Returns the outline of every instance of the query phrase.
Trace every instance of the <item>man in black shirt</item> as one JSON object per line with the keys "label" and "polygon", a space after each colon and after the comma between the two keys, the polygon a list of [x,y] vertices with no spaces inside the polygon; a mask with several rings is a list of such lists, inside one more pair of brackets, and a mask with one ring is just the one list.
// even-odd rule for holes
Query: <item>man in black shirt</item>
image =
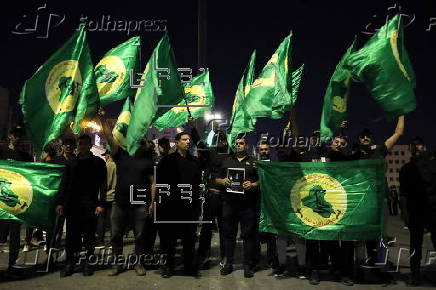
{"label": "man in black shirt", "polygon": [[101,158],[94,156],[90,150],[92,146],[92,140],[90,136],[86,135],[79,136],[78,149],[79,153],[77,157],[68,162],[62,177],[63,180],[57,196],[57,205],[56,210],[59,215],[65,215],[67,231],[66,236],[66,265],[63,271],[61,271],[61,277],[72,275],[75,260],[77,259],[76,255],[82,248],[82,236],[84,246],[86,249],[86,257],[83,267],[83,276],[89,276],[94,273],[88,262],[89,257],[94,254],[95,244],[95,237],[97,222],[97,216],[103,213],[104,210],[107,184],[107,174],[105,162]]}
{"label": "man in black shirt", "polygon": [[402,205],[409,212],[410,249],[411,256],[410,260],[411,274],[408,283],[411,286],[417,286],[420,282],[420,266],[422,255],[422,247],[424,228],[430,231],[434,249],[436,249],[436,160],[426,153],[426,147],[423,141],[420,137],[415,137],[410,144],[410,150],[412,154],[411,160],[402,167],[399,174],[401,196],[405,197],[405,204]]}
{"label": "man in black shirt", "polygon": [[[364,129],[358,137],[358,141],[356,145],[355,151],[352,153],[351,160],[369,159],[376,158],[385,158],[390,150],[395,144],[403,133],[404,131],[404,116],[399,116],[394,134],[385,141],[382,145],[378,146],[373,143],[372,135],[369,129]],[[377,241],[372,240],[370,241],[366,241],[366,247],[368,259],[367,258],[366,262],[370,267],[374,266],[376,261],[377,255]],[[380,279],[384,279],[379,273]]]}
{"label": "man in black shirt", "polygon": [[166,255],[166,259],[167,263],[161,268],[161,275],[164,279],[172,276],[174,269],[174,260],[176,241],[177,237],[181,237],[183,245],[184,269],[185,274],[194,276],[197,275],[197,268],[193,260],[195,248],[196,230],[200,212],[200,200],[201,168],[199,160],[188,152],[191,145],[191,136],[186,132],[180,132],[175,137],[177,151],[164,157],[159,164],[157,172],[157,184],[167,190],[159,190],[158,199],[156,206],[156,212],[157,218],[161,223],[159,231],[161,239],[161,254]]}
{"label": "man in black shirt", "polygon": [[[228,155],[227,137],[221,130],[216,133],[211,144],[216,144],[216,148],[208,148],[203,144],[198,146],[199,159],[203,160],[205,164],[205,172],[207,183],[207,192],[205,195],[205,201],[203,205],[203,221],[209,221],[212,223],[203,223],[201,227],[201,231],[199,240],[198,253],[200,265],[206,265],[210,255],[213,223],[216,217],[219,232],[220,250],[220,261],[222,262],[225,256],[224,247],[224,243],[222,231],[222,196],[224,193],[225,189],[214,181],[218,177],[222,162]],[[196,139],[194,133],[192,133],[194,141]]]}
{"label": "man in black shirt", "polygon": [[[20,222],[13,220],[0,220],[0,242],[5,243],[7,239],[8,233],[10,238],[9,245],[9,268],[15,264],[19,254],[20,244],[20,232],[21,226]],[[33,158],[26,152],[21,149],[21,141],[25,131],[21,128],[15,128],[10,131],[8,137],[9,141],[8,146],[4,148],[0,148],[0,159],[20,161],[28,162],[32,162]],[[29,233],[26,233],[26,242],[30,242],[31,234],[29,238]]]}
{"label": "man in black shirt", "polygon": [[[147,217],[153,213],[153,203],[155,199],[154,169],[151,154],[151,147],[149,142],[145,139],[141,140],[139,148],[132,157],[115,141],[107,123],[104,112],[101,110],[99,111],[101,122],[105,136],[110,146],[117,169],[116,193],[114,201],[112,205],[111,224],[111,235],[112,253],[114,257],[122,257],[123,251],[123,238],[127,225],[132,226],[135,237],[135,252],[136,258],[135,271],[138,276],[143,276],[147,274],[144,265],[144,260],[146,252],[146,225]],[[108,276],[114,276],[119,275],[124,269],[121,264],[121,261],[117,261]]]}
{"label": "man in black shirt", "polygon": [[252,158],[247,155],[248,146],[244,137],[239,136],[236,140],[236,153],[232,156],[225,158],[221,166],[220,178],[216,178],[216,184],[229,188],[231,182],[228,176],[229,169],[234,168],[240,168],[244,170],[245,174],[243,185],[244,193],[225,192],[223,195],[223,229],[225,248],[226,262],[224,266],[221,270],[221,275],[227,275],[233,272],[234,254],[239,222],[241,226],[244,249],[244,277],[249,278],[254,277],[253,266],[257,246],[259,219],[259,207],[260,197],[258,175]]}

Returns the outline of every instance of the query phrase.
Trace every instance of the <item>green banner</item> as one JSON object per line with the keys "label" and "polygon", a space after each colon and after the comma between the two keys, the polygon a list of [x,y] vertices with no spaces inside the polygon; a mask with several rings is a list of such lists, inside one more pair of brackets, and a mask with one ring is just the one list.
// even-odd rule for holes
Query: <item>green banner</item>
{"label": "green banner", "polygon": [[113,137],[120,147],[125,150],[127,149],[127,145],[126,140],[127,132],[130,121],[133,104],[133,103],[130,97],[128,97],[125,101],[121,111],[118,117],[115,125],[112,131],[112,133]]}
{"label": "green banner", "polygon": [[[156,120],[152,125],[160,131],[161,131],[167,128],[176,128],[181,126],[188,122],[189,113],[186,105],[190,106],[189,110],[193,118],[196,119],[201,118],[206,110],[212,110],[215,101],[209,77],[209,71],[206,71],[201,74],[193,78],[190,83],[184,83],[185,98],[187,99],[179,102],[178,107],[174,107]],[[206,107],[197,107],[199,106],[208,106]]]}
{"label": "green banner", "polygon": [[369,240],[378,238],[382,235],[383,215],[383,202],[385,186],[384,169],[384,159],[379,159],[338,162],[315,162],[285,163],[257,161],[262,194],[260,231],[284,235],[296,235],[306,239],[325,240]]}
{"label": "green banner", "polygon": [[37,153],[41,153],[44,146],[50,141],[60,136],[65,131],[70,116],[75,118],[73,129],[76,134],[80,129],[80,123],[84,118],[93,114],[98,108],[99,102],[93,67],[86,39],[86,31],[83,26],[80,30],[75,32],[72,37],[43,64],[39,68],[25,83],[21,92],[19,102],[21,106],[27,131]]}
{"label": "green banner", "polygon": [[177,68],[173,51],[171,47],[168,35],[166,33],[159,42],[157,46],[154,50],[147,64],[141,79],[140,85],[143,87],[137,89],[133,108],[126,138],[127,150],[131,156],[134,154],[139,146],[139,142],[146,134],[153,122],[172,108],[175,104],[179,104],[184,98],[184,89]]}
{"label": "green banner", "polygon": [[415,75],[404,44],[403,26],[401,22],[401,16],[398,14],[387,23],[387,24],[380,28],[376,34],[359,50],[351,54],[347,63],[346,68],[351,71],[353,78],[363,81],[370,90],[375,100],[385,113],[386,119],[390,120],[415,110],[416,106],[416,99],[414,91],[415,83]]}
{"label": "green banner", "polygon": [[349,88],[351,80],[351,75],[350,71],[344,68],[344,64],[348,61],[350,54],[355,51],[355,44],[356,40],[355,39],[339,62],[330,80],[325,93],[320,125],[320,132],[323,139],[334,136],[335,132],[340,126],[342,122],[347,120],[347,107],[349,92]]}
{"label": "green banner", "polygon": [[55,198],[59,187],[64,166],[44,163],[25,162],[0,160],[0,219],[13,219],[24,223],[32,227],[35,227],[49,231],[53,229],[55,218]]}
{"label": "green banner", "polygon": [[98,91],[102,106],[106,106],[111,103],[133,96],[135,92],[133,88],[130,87],[130,71],[131,69],[135,80],[139,68],[140,36],[130,38],[130,39],[107,52],[95,67],[95,73]]}
{"label": "green banner", "polygon": [[285,111],[290,109],[291,106],[295,103],[296,97],[292,93],[291,58],[291,41],[292,35],[288,35],[283,41],[263,69],[258,77],[253,83],[249,92],[246,98],[246,109],[249,114],[254,117],[266,117],[274,119],[278,119],[282,118]]}

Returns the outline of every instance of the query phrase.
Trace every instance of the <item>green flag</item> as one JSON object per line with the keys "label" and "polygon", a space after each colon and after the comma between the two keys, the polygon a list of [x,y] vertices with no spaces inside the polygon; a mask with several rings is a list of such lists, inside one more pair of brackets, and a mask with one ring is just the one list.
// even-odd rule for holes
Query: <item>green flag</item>
{"label": "green flag", "polygon": [[404,45],[403,26],[400,22],[401,18],[398,14],[385,25],[359,50],[350,55],[346,68],[350,69],[353,77],[364,82],[371,92],[376,102],[383,110],[387,119],[389,120],[412,111],[416,108],[416,98],[414,93],[415,81],[414,72]]}
{"label": "green flag", "polygon": [[288,235],[293,234],[307,239],[324,240],[370,240],[378,238],[382,235],[383,216],[384,176],[384,159],[370,159],[365,160],[338,162],[299,162],[301,163],[258,162],[258,171],[262,193],[261,202],[261,216],[259,230],[282,235]]}
{"label": "green flag", "polygon": [[81,102],[80,111],[76,120],[77,123],[82,116],[86,115],[85,103],[90,106],[94,105],[97,92],[92,64],[86,39],[86,30],[82,27],[36,71],[33,76],[26,81],[21,92],[19,102],[22,106],[22,110],[27,131],[37,153],[40,154],[44,146],[50,141],[60,136],[66,128],[67,122],[70,117],[76,116],[76,103]]}
{"label": "green flag", "polygon": [[64,166],[51,164],[0,160],[0,219],[12,219],[20,221],[30,226],[50,231],[53,229],[55,217],[55,198],[59,187]]}
{"label": "green flag", "polygon": [[294,103],[296,101],[298,93],[300,86],[304,68],[304,64],[297,69],[292,72],[292,94],[294,99]]}
{"label": "green flag", "polygon": [[266,117],[276,119],[282,118],[285,111],[289,109],[295,102],[295,96],[292,95],[292,86],[291,73],[289,73],[291,66],[291,39],[292,35],[288,35],[284,40],[263,69],[259,76],[254,82],[246,98],[246,111],[253,117]]}
{"label": "green flag", "polygon": [[[184,91],[177,68],[173,51],[170,45],[169,39],[166,33],[159,42],[145,68],[140,85],[145,86],[137,89],[131,118],[127,133],[127,149],[130,155],[134,154],[139,146],[139,142],[145,135],[151,124],[175,105],[180,103],[184,98]],[[164,75],[165,71],[167,75]]]}
{"label": "green flag", "polygon": [[256,51],[253,51],[248,64],[244,71],[243,75],[239,83],[234,99],[232,110],[232,115],[227,136],[229,146],[231,146],[234,150],[235,146],[235,139],[239,134],[248,132],[253,131],[256,119],[251,117],[249,113],[246,110],[245,101],[246,103],[246,97],[250,89],[254,79],[255,69]]}
{"label": "green flag", "polygon": [[133,104],[130,97],[128,97],[125,101],[125,102],[117,120],[112,132],[113,137],[122,149],[126,150],[127,146],[126,141],[127,132],[130,121],[132,108],[133,108]]}
{"label": "green flag", "polygon": [[139,72],[139,66],[140,36],[130,38],[130,39],[107,52],[95,67],[95,73],[99,96],[102,106],[106,106],[109,104],[119,100],[124,99],[134,94],[134,90],[130,85],[130,75],[132,69],[132,74],[136,76],[137,72]]}
{"label": "green flag", "polygon": [[348,61],[350,54],[355,51],[355,44],[356,40],[354,40],[351,46],[347,50],[337,65],[328,85],[324,97],[324,101],[321,119],[320,128],[321,138],[333,137],[335,132],[340,126],[343,121],[347,120],[347,105],[349,93],[349,88],[351,77],[350,71],[344,68],[344,64]]}
{"label": "green flag", "polygon": [[[189,116],[187,108],[182,106],[189,105],[189,110],[193,118],[196,119],[203,116],[204,112],[211,109],[215,102],[211,84],[209,78],[209,71],[206,71],[201,74],[193,78],[190,83],[185,83],[184,85],[185,99],[179,102],[178,107],[173,107],[163,115],[156,120],[152,125],[160,131],[161,131],[167,128],[176,128],[186,124]],[[198,106],[205,106],[205,105],[209,107],[195,107]]]}

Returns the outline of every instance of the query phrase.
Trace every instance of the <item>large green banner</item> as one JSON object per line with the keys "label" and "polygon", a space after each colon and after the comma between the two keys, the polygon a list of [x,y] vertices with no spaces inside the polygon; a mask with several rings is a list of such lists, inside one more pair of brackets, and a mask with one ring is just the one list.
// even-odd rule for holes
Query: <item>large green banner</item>
{"label": "large green banner", "polygon": [[336,162],[289,162],[284,163],[259,161],[258,165],[262,196],[260,225],[259,226],[260,231],[284,235],[297,235],[306,239],[325,240],[368,240],[375,239],[381,236],[383,229],[383,201],[385,186],[383,159]]}
{"label": "large green banner", "polygon": [[64,166],[52,164],[28,162],[10,161],[0,160],[0,219],[12,219],[20,221],[30,226],[48,230],[53,229],[55,218],[55,198],[59,187]]}

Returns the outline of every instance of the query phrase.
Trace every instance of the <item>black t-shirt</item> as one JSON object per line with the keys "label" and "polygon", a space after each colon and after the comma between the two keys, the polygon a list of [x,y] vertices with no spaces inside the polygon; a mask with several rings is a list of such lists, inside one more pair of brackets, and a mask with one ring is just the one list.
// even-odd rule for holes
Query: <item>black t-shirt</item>
{"label": "black t-shirt", "polygon": [[33,160],[32,156],[26,152],[22,151],[18,149],[13,150],[6,146],[7,147],[0,147],[0,159],[11,160],[28,162],[32,162]]}
{"label": "black t-shirt", "polygon": [[67,214],[78,214],[77,210],[83,209],[88,210],[93,209],[98,206],[105,206],[106,198],[106,190],[100,195],[100,190],[103,186],[103,191],[106,184],[107,172],[106,166],[104,160],[91,154],[87,159],[81,159],[76,157],[69,161],[66,166],[63,174],[60,188],[56,203],[65,207]]}
{"label": "black t-shirt", "polygon": [[359,150],[353,153],[351,157],[352,160],[371,159],[380,158],[384,159],[387,155],[388,154],[388,150],[385,144],[381,145],[373,145],[367,148],[364,148],[367,150]]}
{"label": "black t-shirt", "polygon": [[[157,213],[158,219],[167,220],[187,221],[198,220],[201,202],[200,197],[200,186],[202,179],[201,165],[198,159],[188,153],[185,158],[177,151],[163,157],[158,167],[157,174],[157,184],[169,186],[169,192],[166,187],[162,187],[162,191],[158,190],[157,195]],[[164,193],[168,191],[170,194]]]}
{"label": "black t-shirt", "polygon": [[[151,188],[150,177],[152,177],[154,173],[153,161],[149,158],[143,157],[137,157],[131,156],[123,149],[119,148],[118,152],[112,157],[117,167],[117,180],[115,194],[115,202],[120,205],[124,206],[131,205],[136,202],[140,203],[144,202],[149,205],[151,201]],[[132,199],[130,192],[132,186]]]}
{"label": "black t-shirt", "polygon": [[[245,181],[249,181],[254,182],[258,181],[258,175],[257,170],[254,163],[255,160],[251,157],[247,155],[240,162],[237,158],[236,155],[232,155],[225,158],[222,162],[219,177],[222,178],[227,178],[227,174],[228,168],[245,168]],[[225,191],[223,195],[225,200],[248,200],[252,201],[257,202],[259,198],[259,187],[248,190],[244,190],[244,194],[226,192]]]}

